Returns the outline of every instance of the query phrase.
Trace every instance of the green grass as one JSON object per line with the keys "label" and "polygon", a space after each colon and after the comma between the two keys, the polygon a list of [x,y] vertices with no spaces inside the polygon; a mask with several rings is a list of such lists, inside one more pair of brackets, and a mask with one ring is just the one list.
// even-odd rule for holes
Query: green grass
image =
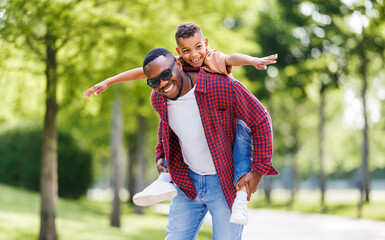
{"label": "green grass", "polygon": [[[362,219],[367,219],[385,221],[385,190],[375,190],[371,192],[371,201],[363,205],[361,213],[359,211],[358,204],[360,196],[358,190],[350,189],[343,189],[341,190],[330,190],[326,192],[326,212],[327,214],[344,216],[354,218],[356,218],[360,215]],[[300,190],[296,196],[296,200],[292,204],[288,204],[290,197],[288,191],[281,189],[274,189],[272,193],[272,200],[269,204],[264,197],[262,189],[254,195],[250,204],[249,207],[276,209],[309,213],[322,213],[322,210],[320,202],[320,194],[318,190]]]}
{"label": "green grass", "polygon": [[[126,204],[122,204],[121,228],[114,228],[109,226],[109,216],[111,209],[111,202],[97,202],[84,199],[76,201],[63,199],[59,199],[57,203],[56,224],[59,239],[66,240],[128,240],[150,240],[164,239],[167,222],[167,216],[154,213],[151,209],[145,209],[145,214],[139,215],[134,213],[134,209]],[[36,240],[38,236],[40,222],[39,218],[40,208],[40,195],[36,193],[16,188],[0,185],[0,239],[25,240],[31,239]],[[203,225],[197,239],[201,240],[212,239],[211,227]]]}

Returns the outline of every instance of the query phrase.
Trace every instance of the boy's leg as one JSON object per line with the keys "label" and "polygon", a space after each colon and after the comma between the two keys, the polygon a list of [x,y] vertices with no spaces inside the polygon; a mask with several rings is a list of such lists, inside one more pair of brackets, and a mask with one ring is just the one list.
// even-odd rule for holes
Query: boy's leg
{"label": "boy's leg", "polygon": [[[150,206],[163,201],[169,200],[176,196],[177,192],[173,183],[171,183],[171,177],[169,173],[162,172],[159,176],[157,180],[156,180],[142,191],[138,193],[133,196],[133,201],[136,205],[141,206]],[[168,166],[166,160],[164,166]]]}
{"label": "boy's leg", "polygon": [[[234,186],[239,180],[239,179],[251,171],[250,166],[252,159],[252,138],[248,127],[242,120],[238,120],[237,124],[236,133],[233,152],[234,166]],[[232,215],[230,221],[233,223],[239,224],[246,225],[248,221],[247,208],[247,199],[246,186],[238,190],[236,198],[232,207]]]}
{"label": "boy's leg", "polygon": [[252,138],[250,132],[250,128],[242,120],[238,120],[237,123],[236,133],[234,143],[233,153],[234,165],[234,186],[240,178],[246,174],[251,171],[250,166],[252,159]]}

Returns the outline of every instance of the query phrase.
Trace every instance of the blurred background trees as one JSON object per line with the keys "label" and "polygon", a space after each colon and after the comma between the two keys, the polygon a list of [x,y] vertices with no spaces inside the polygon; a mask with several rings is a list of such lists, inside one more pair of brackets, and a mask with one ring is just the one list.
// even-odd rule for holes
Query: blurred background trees
{"label": "blurred background trees", "polygon": [[[59,196],[76,198],[85,193],[92,183],[92,188],[109,188],[112,182],[112,165],[111,134],[113,118],[112,110],[115,99],[120,99],[120,109],[123,120],[123,144],[125,149],[121,169],[121,185],[132,194],[157,176],[154,159],[158,118],[149,101],[151,89],[142,81],[113,85],[103,94],[85,100],[82,93],[94,84],[126,70],[140,66],[145,55],[151,48],[164,47],[176,54],[174,34],[176,27],[183,22],[193,21],[200,25],[212,48],[228,53],[238,52],[260,57],[278,53],[278,62],[263,72],[250,67],[234,68],[232,74],[259,98],[272,115],[274,130],[274,163],[282,175],[272,178],[264,178],[263,186],[268,199],[274,199],[273,187],[285,187],[291,192],[290,205],[295,199],[296,189],[308,183],[321,190],[321,204],[326,212],[325,193],[331,180],[344,179],[361,190],[363,201],[370,201],[370,178],[385,179],[384,116],[385,86],[384,59],[385,29],[384,16],[385,8],[382,0],[301,1],[276,0],[272,1],[219,0],[215,1],[192,0],[174,1],[157,0],[153,1],[55,0],[12,1],[0,0],[0,84],[1,88],[0,121],[0,181],[39,191],[37,175],[41,174],[42,143],[44,116],[58,116],[50,120],[51,138],[47,143],[54,144],[57,137]],[[79,183],[79,191],[71,185],[74,179]],[[49,149],[56,151],[53,144]],[[53,175],[55,168],[49,168]]]}

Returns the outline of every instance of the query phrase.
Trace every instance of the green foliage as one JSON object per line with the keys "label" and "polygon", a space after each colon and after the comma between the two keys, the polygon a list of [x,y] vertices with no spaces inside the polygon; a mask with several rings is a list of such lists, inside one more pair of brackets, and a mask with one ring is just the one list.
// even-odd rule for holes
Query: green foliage
{"label": "green foliage", "polygon": [[[122,223],[121,228],[109,227],[109,217],[111,205],[109,201],[93,201],[83,198],[79,200],[72,200],[59,198],[57,202],[57,223],[58,221],[57,231],[60,239],[81,240],[150,240],[159,240],[164,239],[167,223],[167,216],[158,214],[151,211],[151,209],[146,209],[145,214],[141,215],[135,214],[133,207],[126,204],[122,204]],[[38,212],[39,214],[40,203],[39,194],[21,189],[0,184],[0,239],[25,240],[36,240],[38,235],[39,223]],[[204,240],[211,240],[211,227],[203,224],[197,239]]]}
{"label": "green foliage", "polygon": [[[41,153],[42,131],[35,129],[18,129],[5,132],[0,135],[0,182],[36,191],[40,188]],[[67,133],[58,132],[58,168],[59,196],[73,198],[78,198],[86,193],[87,189],[92,185],[93,176],[91,155],[87,152],[79,148],[72,136]]]}
{"label": "green foliage", "polygon": [[371,123],[369,131],[371,170],[385,167],[385,150],[381,144],[384,140],[385,113],[383,92],[385,31],[383,1],[306,1],[282,0],[270,1],[243,0],[191,1],[139,0],[135,1],[73,0],[13,0],[0,2],[0,86],[3,90],[0,115],[0,130],[9,129],[21,124],[40,124],[44,113],[45,63],[45,37],[48,33],[55,35],[58,52],[58,104],[57,127],[72,133],[82,148],[91,152],[96,163],[107,169],[100,171],[109,172],[111,111],[112,102],[118,97],[122,100],[125,137],[125,144],[128,148],[136,146],[139,115],[147,118],[146,149],[149,168],[156,174],[153,163],[153,158],[158,118],[149,101],[151,89],[142,81],[116,84],[100,95],[84,100],[82,93],[91,86],[107,78],[127,70],[140,66],[145,55],[151,48],[165,47],[175,53],[174,29],[182,22],[193,21],[200,25],[212,48],[228,53],[238,52],[260,57],[278,53],[278,63],[262,72],[253,68],[233,68],[233,75],[250,89],[265,105],[272,116],[274,128],[274,164],[280,168],[297,160],[299,172],[315,172],[318,168],[318,149],[317,145],[319,94],[326,92],[325,155],[325,170],[328,175],[336,171],[344,171],[348,173],[359,166],[362,139],[359,127],[346,124],[343,113],[349,103],[344,101],[346,90],[355,90],[357,97],[355,105],[359,108],[360,96],[359,62],[357,56],[358,42],[363,39],[349,28],[346,20],[354,13],[369,17],[369,26],[363,29],[364,47],[368,51],[369,83],[368,95],[380,107],[380,119]]}
{"label": "green foliage", "polygon": [[[254,195],[250,203],[250,207],[275,209],[317,214],[322,213],[322,209],[319,203],[319,190],[313,190],[303,189],[298,191],[297,200],[293,205],[288,205],[288,201],[290,198],[290,192],[283,189],[275,189],[272,194],[276,196],[273,202],[268,203],[261,192]],[[342,216],[352,218],[357,218],[359,195],[359,191],[355,189],[329,189],[326,194],[326,202],[327,210],[326,214]],[[381,221],[385,221],[385,212],[378,209],[384,209],[385,205],[384,197],[385,191],[383,190],[373,190],[372,194],[373,196],[373,201],[363,206],[361,219],[367,219]]]}

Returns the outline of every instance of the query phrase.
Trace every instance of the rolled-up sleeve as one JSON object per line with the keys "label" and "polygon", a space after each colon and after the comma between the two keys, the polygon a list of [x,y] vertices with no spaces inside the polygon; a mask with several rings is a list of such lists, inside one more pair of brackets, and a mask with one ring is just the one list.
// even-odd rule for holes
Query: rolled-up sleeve
{"label": "rolled-up sleeve", "polygon": [[235,114],[236,118],[244,121],[251,130],[251,134],[253,139],[253,159],[250,168],[262,175],[278,175],[278,171],[272,166],[273,146],[273,137],[272,124],[270,116],[263,105],[259,101],[258,99],[243,86],[238,81],[234,80],[234,94]]}

